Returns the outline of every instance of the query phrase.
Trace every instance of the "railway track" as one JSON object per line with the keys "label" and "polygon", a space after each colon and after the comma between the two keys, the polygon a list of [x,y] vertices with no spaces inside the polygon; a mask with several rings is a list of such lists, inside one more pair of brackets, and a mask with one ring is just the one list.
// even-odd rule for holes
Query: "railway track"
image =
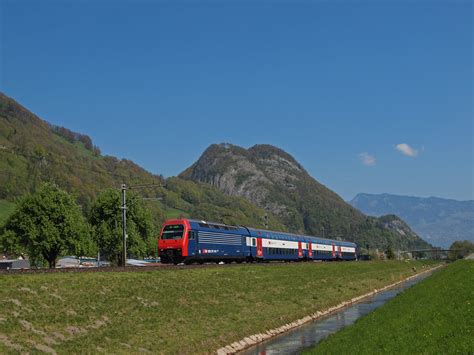
{"label": "railway track", "polygon": [[176,265],[172,264],[156,264],[152,266],[138,266],[116,267],[77,267],[59,268],[51,269],[47,268],[31,269],[20,269],[0,270],[0,275],[36,274],[57,273],[77,273],[100,272],[136,272],[170,270],[206,268],[211,268],[215,267],[219,268],[226,267],[233,267],[245,265],[267,265],[265,266],[275,265],[299,263],[297,262],[271,261],[273,262],[253,263],[240,263],[218,264],[214,263],[196,264],[192,264],[188,265],[184,264],[180,264]]}

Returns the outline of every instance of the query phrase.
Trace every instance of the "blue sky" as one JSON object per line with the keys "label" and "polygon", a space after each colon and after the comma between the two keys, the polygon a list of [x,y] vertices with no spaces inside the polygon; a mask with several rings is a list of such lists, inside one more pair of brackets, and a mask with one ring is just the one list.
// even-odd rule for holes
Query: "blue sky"
{"label": "blue sky", "polygon": [[317,1],[176,1],[14,1],[0,0],[1,42],[0,89],[46,120],[89,135],[105,154],[131,159],[152,172],[169,176],[177,174],[193,163],[210,143],[228,142],[246,147],[261,143],[273,144],[287,151],[303,164],[312,176],[348,200],[358,192],[387,193],[467,199],[474,199],[473,116],[473,40],[472,3],[468,1],[339,1],[335,2]]}

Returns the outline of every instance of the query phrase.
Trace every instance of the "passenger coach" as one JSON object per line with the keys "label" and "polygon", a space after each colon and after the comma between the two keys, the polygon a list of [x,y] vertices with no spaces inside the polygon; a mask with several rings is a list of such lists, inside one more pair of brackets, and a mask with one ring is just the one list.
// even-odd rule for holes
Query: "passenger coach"
{"label": "passenger coach", "polygon": [[167,220],[162,228],[158,244],[159,253],[162,263],[168,263],[217,262],[230,262],[280,260],[356,260],[356,243],[340,241],[308,236],[250,228],[188,219]]}

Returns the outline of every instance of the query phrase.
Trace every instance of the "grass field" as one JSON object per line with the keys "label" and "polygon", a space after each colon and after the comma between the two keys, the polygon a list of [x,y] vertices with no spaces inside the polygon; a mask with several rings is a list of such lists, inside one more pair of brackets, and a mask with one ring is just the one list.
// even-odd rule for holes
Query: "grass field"
{"label": "grass field", "polygon": [[452,264],[448,267],[436,272],[430,277],[402,293],[377,310],[360,319],[353,325],[346,328],[331,336],[304,354],[343,354],[347,353],[374,354],[383,353],[396,354],[411,354],[415,353],[438,354],[452,354],[457,353],[470,354],[474,353],[474,261],[467,261],[463,260]]}
{"label": "grass field", "polygon": [[4,225],[3,224],[11,214],[13,211],[15,207],[15,203],[4,200],[0,200],[0,226]]}
{"label": "grass field", "polygon": [[111,353],[145,352],[176,353],[206,353],[251,334],[279,326],[400,279],[413,273],[412,267],[416,266],[419,270],[429,262],[383,262],[303,263],[257,265],[137,272],[70,273],[16,275],[0,275],[0,353],[39,350],[69,353],[105,351]]}

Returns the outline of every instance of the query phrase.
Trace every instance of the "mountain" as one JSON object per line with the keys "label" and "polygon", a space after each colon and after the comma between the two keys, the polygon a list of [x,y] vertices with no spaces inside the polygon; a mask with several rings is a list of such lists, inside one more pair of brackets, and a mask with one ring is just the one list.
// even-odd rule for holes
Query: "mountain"
{"label": "mountain", "polygon": [[269,227],[275,230],[290,231],[335,238],[354,240],[363,246],[386,248],[390,246],[402,249],[429,245],[423,241],[398,217],[391,215],[380,218],[368,217],[346,203],[336,194],[312,178],[294,158],[280,149],[267,145],[258,145],[248,149],[226,144],[210,146],[196,164],[177,177],[165,179],[161,176],[152,174],[131,161],[103,155],[88,136],[49,124],[12,99],[0,93],[0,216],[3,221],[13,209],[16,197],[33,192],[42,181],[51,181],[75,194],[86,215],[92,200],[105,188],[119,188],[122,183],[129,185],[156,184],[162,186],[137,190],[141,196],[157,198],[153,201],[143,202],[151,209],[157,229],[166,218],[187,217],[260,227],[264,227],[264,215],[268,214]]}
{"label": "mountain", "polygon": [[[101,155],[100,151],[87,135],[77,133],[63,127],[56,127],[43,120],[12,99],[0,92],[0,223],[5,220],[14,208],[14,201],[18,197],[31,192],[43,181],[53,182],[77,196],[78,201],[86,214],[91,202],[99,192],[107,188],[119,188],[123,182],[129,185],[158,184],[164,186],[136,190],[141,196],[158,198],[154,201],[144,201],[152,212],[157,229],[165,219],[183,216],[234,224],[239,223],[263,228],[263,217],[266,212],[241,197],[231,197],[210,186],[183,180],[176,177],[165,179],[161,176],[152,174],[130,160]],[[284,225],[279,222],[276,216],[270,214],[269,220],[276,228],[285,229]]]}
{"label": "mountain", "polygon": [[212,144],[202,155],[197,162],[181,173],[179,177],[191,181],[209,184],[218,188],[227,195],[244,197],[254,204],[279,217],[282,223],[292,232],[336,238],[354,240],[361,245],[382,248],[392,247],[405,249],[430,246],[421,239],[401,220],[396,216],[390,215],[380,218],[368,217],[347,203],[335,193],[311,177],[308,173],[292,156],[280,149],[270,145],[256,145],[248,149],[229,144]]}
{"label": "mountain", "polygon": [[406,221],[414,231],[431,244],[447,248],[456,240],[468,240],[474,243],[474,201],[460,201],[435,197],[426,198],[385,194],[374,195],[361,193],[356,196],[350,203],[361,211],[369,215],[378,216],[390,213],[398,215]]}

